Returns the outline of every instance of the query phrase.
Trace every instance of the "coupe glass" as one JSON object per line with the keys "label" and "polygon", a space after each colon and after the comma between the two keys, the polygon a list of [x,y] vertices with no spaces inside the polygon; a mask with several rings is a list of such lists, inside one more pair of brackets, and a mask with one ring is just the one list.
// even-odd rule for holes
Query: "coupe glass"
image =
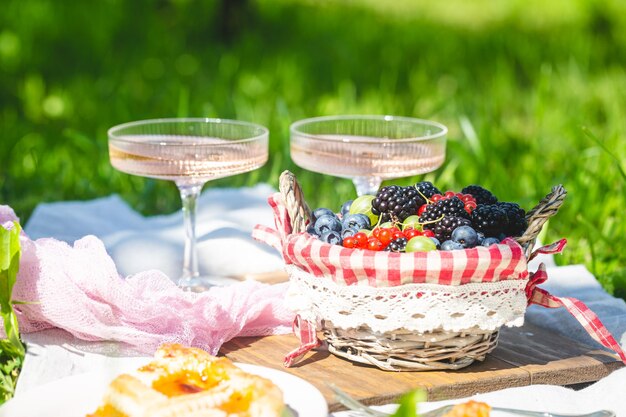
{"label": "coupe glass", "polygon": [[199,118],[185,118],[183,119],[161,119],[138,121],[115,126],[108,131],[110,160],[114,168],[129,174],[174,181],[178,187],[181,195],[186,236],[185,245],[183,271],[177,284],[185,290],[200,291],[211,286],[210,278],[199,276],[195,228],[196,202],[203,186],[207,181],[250,171],[261,167],[268,160],[268,129],[262,126],[245,122],[231,120]]}
{"label": "coupe glass", "polygon": [[301,120],[292,124],[290,129],[291,133],[290,147],[292,160],[299,166],[312,171],[353,180],[358,196],[366,194],[376,194],[383,180],[416,175],[433,171],[443,164],[445,156],[447,127],[436,122],[407,117],[364,115],[319,117]]}

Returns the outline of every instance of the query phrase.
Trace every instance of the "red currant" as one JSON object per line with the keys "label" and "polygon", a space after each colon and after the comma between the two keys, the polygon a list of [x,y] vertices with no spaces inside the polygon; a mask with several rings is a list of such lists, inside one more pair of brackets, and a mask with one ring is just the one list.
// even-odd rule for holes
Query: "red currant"
{"label": "red currant", "polygon": [[368,236],[363,232],[357,232],[353,237],[354,241],[356,242],[355,247],[364,248],[367,246],[368,240]]}
{"label": "red currant", "polygon": [[422,232],[418,230],[414,229],[408,229],[404,231],[404,236],[409,240],[414,237],[422,235]]}
{"label": "red currant", "polygon": [[452,191],[447,191],[444,193],[444,197],[446,198],[450,198],[455,196],[455,193]]}
{"label": "red currant", "polygon": [[466,205],[464,206],[465,210],[468,214],[471,214],[473,210],[477,207],[477,205],[475,201],[470,201],[464,204]]}
{"label": "red currant", "polygon": [[418,210],[417,215],[420,216],[421,216],[426,209],[428,205],[426,204],[422,205]]}
{"label": "red currant", "polygon": [[443,196],[439,194],[434,194],[434,195],[430,197],[430,201],[434,203],[435,203],[443,199]]}
{"label": "red currant", "polygon": [[475,203],[475,200],[473,196],[465,194],[465,195],[462,196],[461,199],[464,203],[468,203],[471,202]]}
{"label": "red currant", "polygon": [[347,238],[343,239],[343,246],[346,248],[355,248],[357,243],[354,237],[345,237]]}
{"label": "red currant", "polygon": [[435,235],[433,231],[427,229],[422,232],[422,235],[430,238],[431,237],[435,237]]}
{"label": "red currant", "polygon": [[393,235],[391,230],[386,228],[385,228],[381,230],[379,234],[378,239],[382,244],[386,246],[392,239]]}
{"label": "red currant", "polygon": [[381,228],[377,227],[372,230],[372,236],[376,238],[378,238],[381,230]]}
{"label": "red currant", "polygon": [[384,247],[384,245],[377,239],[375,238],[371,238],[368,240],[367,249],[375,251],[379,251],[383,249]]}

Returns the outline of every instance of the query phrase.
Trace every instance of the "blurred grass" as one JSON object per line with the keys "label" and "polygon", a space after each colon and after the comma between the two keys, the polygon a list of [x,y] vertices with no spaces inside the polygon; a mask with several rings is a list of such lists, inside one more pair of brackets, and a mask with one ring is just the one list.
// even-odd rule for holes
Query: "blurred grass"
{"label": "blurred grass", "polygon": [[[113,170],[108,162],[106,128],[118,123],[145,118],[177,116],[215,116],[255,121],[271,128],[271,160],[261,171],[217,181],[207,186],[239,186],[265,181],[275,184],[282,169],[296,171],[311,205],[339,208],[341,201],[354,197],[351,182],[302,171],[291,162],[288,150],[288,124],[302,117],[343,113],[384,113],[435,119],[450,127],[447,165],[426,177],[445,189],[459,189],[470,183],[482,184],[504,200],[515,201],[530,209],[556,183],[563,183],[570,193],[562,210],[550,223],[546,240],[568,237],[570,243],[559,262],[586,264],[608,290],[626,298],[626,255],[623,251],[626,226],[623,220],[625,198],[626,31],[626,4],[620,0],[488,1],[415,2],[406,0],[392,2],[362,1],[256,0],[246,13],[237,14],[238,32],[227,40],[219,30],[220,16],[216,1],[138,1],[60,2],[49,0],[4,0],[0,22],[0,202],[11,205],[25,222],[38,202],[93,198],[117,192],[144,214],[171,212],[180,206],[174,184],[129,176]],[[406,184],[418,178],[404,178],[397,182]]]}

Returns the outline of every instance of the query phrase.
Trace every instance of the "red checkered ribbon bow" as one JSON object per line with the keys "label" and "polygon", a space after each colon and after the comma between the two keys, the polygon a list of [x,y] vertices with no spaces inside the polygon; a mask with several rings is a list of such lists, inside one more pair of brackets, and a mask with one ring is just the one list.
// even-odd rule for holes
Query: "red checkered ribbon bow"
{"label": "red checkered ribbon bow", "polygon": [[[535,273],[530,274],[530,278],[526,288],[526,293],[529,305],[534,304],[549,308],[555,308],[564,307],[584,328],[592,338],[607,348],[615,352],[626,365],[626,355],[622,348],[594,312],[590,309],[582,302],[574,298],[568,297],[557,297],[549,293],[545,290],[537,287],[541,283],[545,282],[548,278],[545,266],[542,262]],[[541,248],[534,253],[556,253],[561,251],[565,245],[565,238],[555,244]]]}
{"label": "red checkered ribbon bow", "polygon": [[268,198],[268,202],[274,213],[274,218],[276,229],[271,228],[263,225],[257,225],[254,229],[252,233],[253,238],[257,240],[265,243],[273,247],[281,253],[286,262],[283,246],[292,231],[291,222],[286,208],[281,201],[281,197],[279,193],[276,193]]}
{"label": "red checkered ribbon bow", "polygon": [[[537,286],[547,280],[546,268],[542,263],[537,271],[529,275],[522,247],[514,239],[506,239],[499,245],[493,245],[488,248],[480,247],[458,251],[437,251],[406,254],[355,250],[327,244],[306,234],[292,234],[291,221],[278,193],[267,200],[274,211],[276,229],[258,225],[253,232],[253,237],[274,247],[281,253],[286,264],[291,264],[321,279],[331,279],[340,285],[367,285],[375,287],[388,287],[412,283],[427,283],[445,285],[462,285],[470,283],[491,282],[506,280],[528,279],[526,294],[529,304],[536,304],[549,308],[565,307],[595,340],[617,353],[626,364],[626,356],[620,346],[593,312],[579,300],[567,297],[555,297]],[[316,332],[316,323],[306,321],[297,316],[293,328],[300,341],[300,347],[286,356],[285,365],[290,366],[300,360],[307,351],[320,345]],[[535,250],[529,260],[540,254],[560,253],[566,245],[566,239],[554,243]]]}
{"label": "red checkered ribbon bow", "polygon": [[302,319],[298,314],[294,321],[292,329],[294,333],[300,340],[300,346],[286,355],[284,359],[284,367],[290,367],[301,360],[307,352],[323,344],[318,338],[316,332],[316,327],[315,323]]}

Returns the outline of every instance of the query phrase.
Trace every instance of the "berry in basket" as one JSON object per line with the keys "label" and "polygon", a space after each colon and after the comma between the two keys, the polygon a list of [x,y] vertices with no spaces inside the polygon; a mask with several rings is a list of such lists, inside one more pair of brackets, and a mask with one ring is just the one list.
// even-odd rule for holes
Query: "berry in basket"
{"label": "berry in basket", "polygon": [[478,185],[469,185],[461,190],[461,193],[466,194],[473,196],[477,204],[494,204],[499,200],[490,191]]}
{"label": "berry in basket", "polygon": [[402,222],[408,217],[417,213],[418,208],[427,202],[422,195],[420,195],[416,187],[412,186],[406,187],[402,187],[395,185],[380,188],[372,202],[372,213],[379,216],[381,221],[385,222],[394,220]]}
{"label": "berry in basket", "polygon": [[456,250],[496,244],[506,237],[522,235],[528,226],[523,209],[517,203],[501,202],[488,190],[478,185],[466,186],[459,194],[449,190],[443,193],[431,183],[426,181],[405,187],[394,185],[382,187],[375,196],[368,195],[343,203],[339,215],[328,208],[318,208],[312,212],[307,232],[324,242],[352,249],[364,249],[400,253],[437,250]]}

